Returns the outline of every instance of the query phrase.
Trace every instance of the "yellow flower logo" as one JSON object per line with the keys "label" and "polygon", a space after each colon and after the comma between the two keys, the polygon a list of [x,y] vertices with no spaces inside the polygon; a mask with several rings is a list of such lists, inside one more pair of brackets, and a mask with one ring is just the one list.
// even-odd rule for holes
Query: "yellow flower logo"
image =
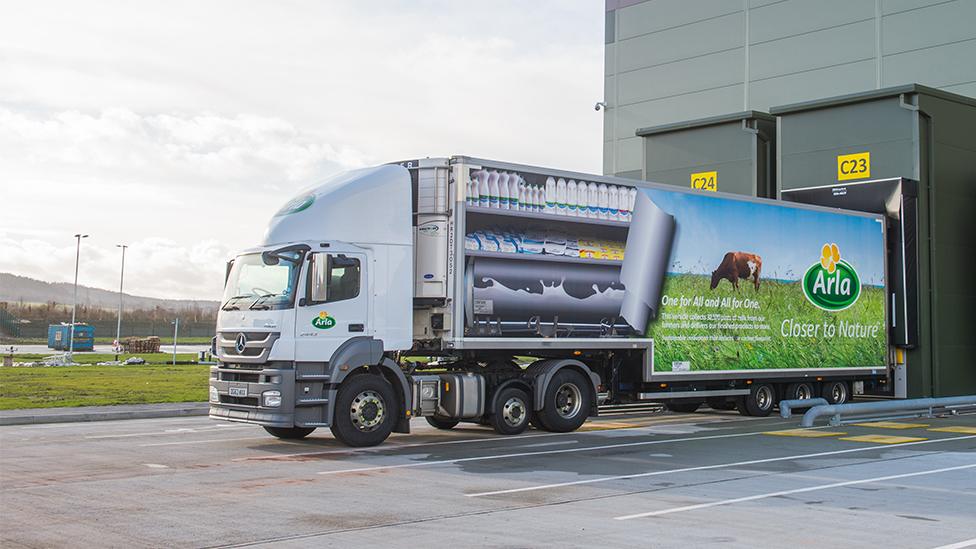
{"label": "yellow flower logo", "polygon": [[824,244],[822,250],[820,262],[823,268],[827,269],[829,273],[835,272],[837,263],[839,262],[841,258],[838,246],[834,243]]}
{"label": "yellow flower logo", "polygon": [[[319,318],[320,318],[324,319],[328,317],[328,313],[324,311],[320,311],[319,316],[318,314]],[[831,271],[832,273],[832,270]]]}

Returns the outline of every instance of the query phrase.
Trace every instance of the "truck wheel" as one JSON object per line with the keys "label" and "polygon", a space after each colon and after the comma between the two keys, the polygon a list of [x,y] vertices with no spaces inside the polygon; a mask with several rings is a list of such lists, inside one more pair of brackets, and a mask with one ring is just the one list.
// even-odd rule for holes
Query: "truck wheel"
{"label": "truck wheel", "polygon": [[514,435],[524,432],[529,424],[530,409],[528,396],[523,390],[513,387],[508,387],[498,393],[495,399],[495,405],[490,417],[491,425],[499,434],[508,435]]}
{"label": "truck wheel", "polygon": [[814,388],[811,383],[803,382],[798,383],[793,383],[788,385],[784,394],[783,400],[804,400],[812,398],[815,396]]}
{"label": "truck wheel", "polygon": [[772,384],[764,383],[760,383],[752,386],[750,393],[736,402],[740,414],[755,417],[766,417],[772,412],[775,402],[775,390]]}
{"label": "truck wheel", "polygon": [[693,402],[669,402],[665,404],[665,408],[672,412],[687,413],[694,413],[701,406],[702,402],[698,401]]}
{"label": "truck wheel", "polygon": [[716,410],[732,410],[736,408],[735,400],[730,399],[722,397],[714,397],[706,399],[706,403],[711,409]]}
{"label": "truck wheel", "polygon": [[538,415],[540,421],[546,430],[557,432],[570,432],[580,427],[588,417],[591,405],[590,398],[590,383],[577,371],[564,368],[551,379],[545,393],[543,406]]}
{"label": "truck wheel", "polygon": [[850,400],[850,392],[847,383],[844,381],[828,381],[823,384],[821,395],[829,404],[844,404]]}
{"label": "truck wheel", "polygon": [[425,418],[429,424],[434,427],[438,429],[445,430],[449,430],[456,426],[459,422],[459,420],[448,419],[444,418],[439,418],[435,416],[429,416]]}
{"label": "truck wheel", "polygon": [[306,437],[314,431],[315,427],[302,428],[304,427],[293,427],[289,428],[265,426],[264,429],[270,434],[280,439],[288,439],[293,440],[302,439]]}
{"label": "truck wheel", "polygon": [[374,446],[383,442],[391,433],[399,413],[392,386],[381,376],[370,374],[362,374],[346,379],[339,387],[331,430],[335,437],[346,445],[355,447]]}

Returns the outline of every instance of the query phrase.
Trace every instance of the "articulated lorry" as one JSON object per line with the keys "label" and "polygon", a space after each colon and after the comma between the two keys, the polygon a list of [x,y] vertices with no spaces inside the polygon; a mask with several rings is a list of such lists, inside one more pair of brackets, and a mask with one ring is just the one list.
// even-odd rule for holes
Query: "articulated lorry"
{"label": "articulated lorry", "polygon": [[213,349],[220,362],[210,370],[210,417],[256,424],[279,438],[303,438],[319,427],[329,427],[340,441],[353,446],[378,445],[393,432],[409,433],[411,417],[423,417],[436,428],[449,429],[463,421],[489,425],[502,434],[518,434],[530,425],[557,433],[575,430],[603,404],[663,402],[672,410],[690,412],[704,404],[753,416],[768,416],[777,400],[821,396],[837,404],[860,392],[885,390],[896,362],[889,317],[897,296],[889,290],[891,220],[882,215],[678,188],[636,181],[457,156],[408,161],[342,173],[297,196],[272,217],[262,243],[230,260]]}

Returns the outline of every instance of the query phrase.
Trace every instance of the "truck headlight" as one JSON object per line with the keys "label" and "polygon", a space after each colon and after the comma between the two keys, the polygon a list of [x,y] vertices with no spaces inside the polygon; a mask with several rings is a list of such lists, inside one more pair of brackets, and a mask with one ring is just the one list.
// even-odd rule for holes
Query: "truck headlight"
{"label": "truck headlight", "polygon": [[268,407],[280,407],[281,403],[281,395],[280,391],[266,391],[262,393],[262,398],[263,406]]}
{"label": "truck headlight", "polygon": [[209,389],[209,398],[210,402],[219,402],[219,395],[218,391],[215,386],[210,386]]}

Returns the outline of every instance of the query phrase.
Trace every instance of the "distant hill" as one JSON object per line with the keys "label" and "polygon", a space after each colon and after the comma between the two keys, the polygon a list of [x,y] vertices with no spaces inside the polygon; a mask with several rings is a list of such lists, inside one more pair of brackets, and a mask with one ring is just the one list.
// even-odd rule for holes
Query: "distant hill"
{"label": "distant hill", "polygon": [[[52,301],[62,304],[71,304],[74,287],[71,283],[52,283],[6,273],[0,273],[0,301],[34,303],[47,303]],[[153,309],[157,307],[168,310],[175,311],[190,309],[205,309],[216,310],[219,306],[219,301],[162,299],[124,294],[125,309]],[[117,309],[119,298],[118,292],[78,285],[78,303],[92,307]]]}

